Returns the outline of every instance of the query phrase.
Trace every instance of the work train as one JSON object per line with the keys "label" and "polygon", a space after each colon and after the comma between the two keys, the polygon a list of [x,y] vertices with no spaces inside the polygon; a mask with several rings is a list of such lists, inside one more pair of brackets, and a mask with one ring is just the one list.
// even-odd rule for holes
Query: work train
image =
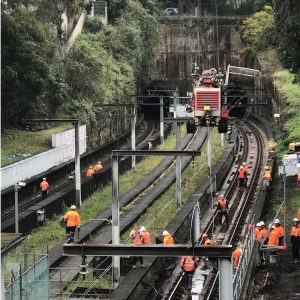
{"label": "work train", "polygon": [[204,70],[200,76],[199,68],[195,67],[192,73],[193,81],[193,87],[191,103],[187,108],[188,116],[194,119],[187,122],[187,133],[194,133],[196,129],[196,126],[218,126],[218,133],[226,133],[228,130],[228,123],[229,109],[223,106],[224,100],[224,79],[225,75],[219,70],[219,71],[213,68],[209,70]]}

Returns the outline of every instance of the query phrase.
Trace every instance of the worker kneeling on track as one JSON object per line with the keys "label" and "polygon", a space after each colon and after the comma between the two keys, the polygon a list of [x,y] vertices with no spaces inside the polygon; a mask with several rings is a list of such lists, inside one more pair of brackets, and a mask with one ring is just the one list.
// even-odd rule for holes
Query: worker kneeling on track
{"label": "worker kneeling on track", "polygon": [[263,185],[266,189],[267,188],[269,187],[271,182],[272,182],[272,174],[271,167],[267,166],[264,169],[263,181]]}
{"label": "worker kneeling on track", "polygon": [[196,268],[196,260],[191,256],[183,256],[181,260],[180,266],[184,272],[184,279],[185,287],[189,290],[191,290],[192,286],[192,280],[195,268]]}
{"label": "worker kneeling on track", "polygon": [[78,233],[80,229],[80,217],[78,213],[77,211],[76,213],[76,206],[74,205],[72,205],[70,209],[70,211],[68,211],[64,217],[64,219],[66,223],[67,243],[75,242],[74,241],[74,237],[76,228],[78,228]]}

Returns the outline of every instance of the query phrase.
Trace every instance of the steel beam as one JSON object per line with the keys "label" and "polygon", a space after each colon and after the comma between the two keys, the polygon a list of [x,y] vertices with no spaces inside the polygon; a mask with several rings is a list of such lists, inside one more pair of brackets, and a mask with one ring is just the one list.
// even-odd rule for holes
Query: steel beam
{"label": "steel beam", "polygon": [[174,88],[176,89],[155,89],[157,90],[153,89],[145,90],[148,92],[168,92],[172,93],[176,91],[178,89]]}
{"label": "steel beam", "polygon": [[224,103],[223,106],[230,107],[240,107],[245,108],[249,107],[264,106],[268,105],[271,103],[255,104],[236,104]]}
{"label": "steel beam", "polygon": [[160,139],[161,147],[165,146],[164,145],[164,119],[163,102],[163,97],[160,97]]}
{"label": "steel beam", "polygon": [[[159,244],[138,246],[125,244],[100,244],[96,245],[76,244],[63,244],[63,255],[68,256],[117,256],[141,256],[172,257],[185,256],[183,255],[192,256],[204,256],[214,258],[227,258],[230,265],[230,270],[231,270],[231,261],[232,247],[231,245],[211,246],[207,246],[201,245],[193,247],[189,244],[183,244],[167,245]],[[231,274],[231,271],[226,275]]]}
{"label": "steel beam", "polygon": [[171,123],[178,122],[176,123],[180,122],[178,123],[182,122],[186,122],[190,120],[194,120],[194,118],[190,117],[180,117],[178,118],[164,118],[164,122],[167,123]]}
{"label": "steel beam", "polygon": [[[119,209],[119,166],[118,157],[114,156],[112,158],[112,243],[115,244],[119,244],[120,242],[120,232]],[[118,285],[120,280],[120,257],[116,256],[114,257],[113,258],[113,282],[115,289]]]}
{"label": "steel beam", "polygon": [[26,119],[22,120],[23,125],[24,124],[28,124],[41,122],[45,123],[50,122],[54,122],[63,123],[63,122],[70,123],[68,122],[73,123],[77,123],[80,121],[77,119]]}
{"label": "steel beam", "polygon": [[81,205],[81,182],[80,163],[80,157],[79,132],[80,122],[78,122],[74,124],[75,126],[75,183],[76,195],[75,193],[76,199],[76,203],[77,207],[80,207]]}
{"label": "steel beam", "polygon": [[232,258],[229,257],[225,258],[219,258],[219,299],[222,300],[233,300],[233,281],[232,266],[231,259]]}
{"label": "steel beam", "polygon": [[112,150],[112,157],[125,156],[130,156],[134,154],[134,155],[139,156],[197,156],[201,155],[201,151],[168,151],[164,150],[160,151],[150,150],[134,150],[136,151],[128,150]]}

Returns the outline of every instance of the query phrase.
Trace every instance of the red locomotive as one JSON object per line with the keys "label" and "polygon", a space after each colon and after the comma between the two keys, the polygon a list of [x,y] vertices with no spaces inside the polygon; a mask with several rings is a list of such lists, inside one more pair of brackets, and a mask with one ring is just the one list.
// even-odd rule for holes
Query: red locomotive
{"label": "red locomotive", "polygon": [[213,68],[212,69],[203,71],[200,76],[199,68],[195,68],[193,71],[192,76],[194,80],[193,87],[192,100],[191,105],[187,107],[188,116],[193,118],[193,120],[187,122],[187,133],[194,133],[197,126],[218,126],[218,133],[226,133],[228,129],[227,119],[228,119],[229,110],[222,106],[222,90],[224,83],[224,74],[221,72]]}

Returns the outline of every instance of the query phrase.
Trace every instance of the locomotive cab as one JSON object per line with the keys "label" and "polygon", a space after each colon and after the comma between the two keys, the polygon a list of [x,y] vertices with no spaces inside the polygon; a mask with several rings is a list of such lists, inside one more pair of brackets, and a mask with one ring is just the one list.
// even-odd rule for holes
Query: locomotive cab
{"label": "locomotive cab", "polygon": [[222,92],[221,90],[223,81],[221,73],[217,73],[216,69],[212,69],[203,71],[201,76],[194,77],[194,85],[192,101],[191,106],[187,109],[188,115],[194,119],[187,123],[187,133],[194,133],[197,126],[218,126],[219,133],[226,133],[228,129],[227,122],[228,115],[228,111],[221,107]]}

